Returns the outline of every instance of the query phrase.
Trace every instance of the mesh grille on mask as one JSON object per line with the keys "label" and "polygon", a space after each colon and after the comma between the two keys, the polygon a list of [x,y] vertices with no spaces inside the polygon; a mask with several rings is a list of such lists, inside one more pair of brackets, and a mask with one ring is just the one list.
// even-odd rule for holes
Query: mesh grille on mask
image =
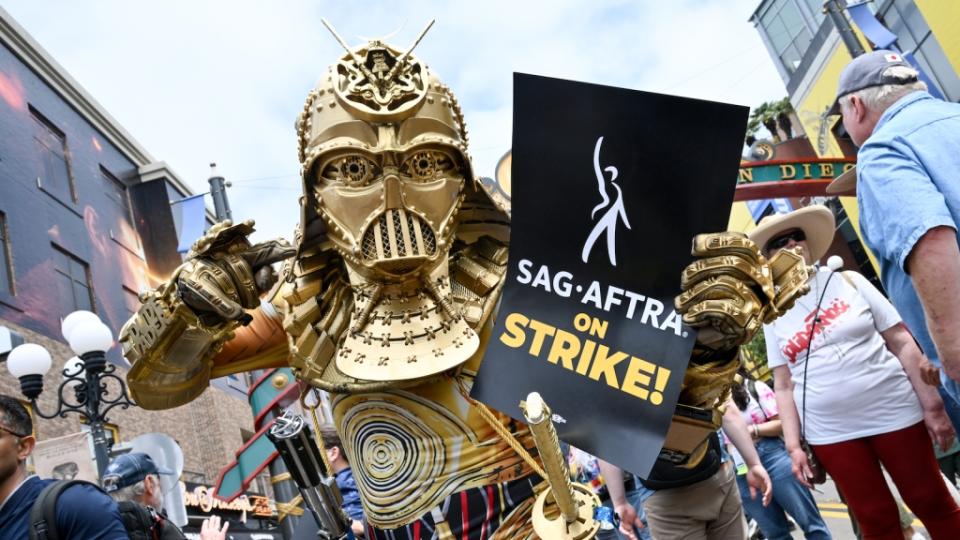
{"label": "mesh grille on mask", "polygon": [[362,241],[362,252],[364,260],[371,261],[430,256],[436,254],[436,240],[431,227],[419,216],[401,209],[386,210],[365,232]]}

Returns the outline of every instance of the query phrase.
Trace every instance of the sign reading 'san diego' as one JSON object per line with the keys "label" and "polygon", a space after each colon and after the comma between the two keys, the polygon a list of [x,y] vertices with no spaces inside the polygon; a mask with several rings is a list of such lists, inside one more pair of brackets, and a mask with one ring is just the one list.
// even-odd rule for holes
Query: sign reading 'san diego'
{"label": "sign reading 'san diego'", "polygon": [[515,74],[514,87],[511,250],[507,281],[496,325],[472,393],[475,398],[522,421],[519,403],[532,391],[538,391],[552,408],[560,439],[645,477],[663,444],[695,338],[695,330],[683,325],[673,306],[683,268],[690,260],[691,239],[695,234],[725,230],[733,196],[748,109],[744,107],[521,74]]}

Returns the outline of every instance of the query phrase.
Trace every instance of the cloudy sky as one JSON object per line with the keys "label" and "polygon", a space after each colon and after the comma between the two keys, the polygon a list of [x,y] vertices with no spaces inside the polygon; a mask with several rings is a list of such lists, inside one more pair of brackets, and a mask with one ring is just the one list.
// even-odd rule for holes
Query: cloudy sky
{"label": "cloudy sky", "polygon": [[511,75],[515,71],[753,106],[785,96],[785,89],[755,29],[747,20],[761,0],[587,0],[442,2],[421,0],[387,1],[133,1],[3,0],[3,7],[158,160],[166,161],[195,192],[207,191],[208,162],[216,161],[220,172],[235,185],[228,191],[235,218],[257,218],[259,238],[290,235],[297,220],[298,175],[294,122],[306,95],[326,68],[343,51],[319,21],[325,17],[352,46],[369,38],[390,36],[388,41],[405,49],[432,17],[438,21],[415,52],[454,90],[465,111],[477,173],[491,177],[496,162],[511,147]]}

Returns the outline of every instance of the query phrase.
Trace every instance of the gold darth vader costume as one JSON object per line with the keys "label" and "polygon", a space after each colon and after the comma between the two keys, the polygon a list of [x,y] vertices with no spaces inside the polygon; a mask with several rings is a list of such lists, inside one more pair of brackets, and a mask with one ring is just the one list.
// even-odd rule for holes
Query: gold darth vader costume
{"label": "gold darth vader costume", "polygon": [[[399,538],[531,538],[530,510],[537,485],[534,443],[526,426],[469,400],[468,394],[490,335],[507,265],[510,217],[502,199],[487,193],[472,171],[464,118],[453,92],[417,57],[376,40],[351,50],[332,65],[309,96],[296,123],[303,184],[302,211],[293,246],[278,240],[252,246],[247,239],[253,223],[219,223],[195,244],[184,263],[165,284],[141,297],[143,305],[120,333],[126,357],[134,364],[127,377],[134,397],[143,408],[162,409],[186,403],[204,391],[210,378],[248,370],[290,365],[299,379],[333,394],[332,412],[363,501],[369,536]],[[678,415],[662,455],[681,468],[696,466],[704,454],[706,436],[720,424],[716,412],[737,368],[737,347],[788,305],[803,286],[807,272],[798,258],[768,262],[743,235],[725,233],[697,237],[693,250],[700,257],[682,275],[684,293],[676,300],[687,324],[703,327],[680,401],[702,415],[699,419]],[[279,280],[268,291],[260,277],[280,260]]]}

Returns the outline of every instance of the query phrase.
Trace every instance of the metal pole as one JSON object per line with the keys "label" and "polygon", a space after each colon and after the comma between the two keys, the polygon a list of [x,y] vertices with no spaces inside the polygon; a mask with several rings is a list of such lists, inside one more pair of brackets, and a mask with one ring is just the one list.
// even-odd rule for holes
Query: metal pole
{"label": "metal pole", "polygon": [[854,32],[852,27],[844,14],[845,6],[845,1],[842,5],[840,0],[827,0],[824,4],[824,12],[828,14],[833,22],[839,33],[840,37],[851,56],[855,58],[865,53],[865,50]]}
{"label": "metal pole", "polygon": [[95,370],[87,370],[86,377],[86,415],[89,421],[98,473],[98,477],[102,479],[109,462],[109,455],[110,445],[106,437],[100,410],[101,384],[99,373]]}
{"label": "metal pole", "polygon": [[232,220],[232,214],[227,197],[225,189],[228,184],[223,177],[216,172],[216,163],[211,163],[211,176],[208,180],[210,187],[210,193],[214,203],[216,217],[218,221]]}
{"label": "metal pole", "polygon": [[[285,465],[280,458],[272,460],[268,468],[272,481],[275,501],[290,502],[300,493],[296,485],[291,479],[276,481],[277,478],[289,478],[289,474]],[[211,188],[210,192],[214,203],[216,216],[218,221],[233,220],[225,188],[229,184],[216,172],[216,163],[211,163],[211,176],[208,180]],[[280,524],[281,532],[286,539],[292,539],[298,526],[301,522],[301,517],[289,515]],[[267,370],[256,370],[249,373],[248,383],[259,378]],[[266,414],[263,420],[264,425],[279,416],[279,412],[274,410]]]}

